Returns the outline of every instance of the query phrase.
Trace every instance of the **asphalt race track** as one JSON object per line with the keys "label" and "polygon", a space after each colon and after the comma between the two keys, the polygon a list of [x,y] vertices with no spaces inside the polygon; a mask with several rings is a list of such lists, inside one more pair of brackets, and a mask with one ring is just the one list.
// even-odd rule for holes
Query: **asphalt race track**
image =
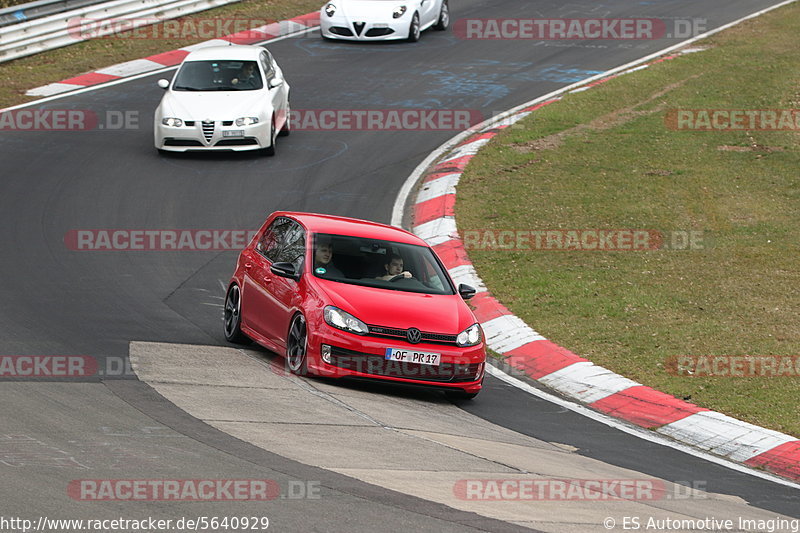
{"label": "asphalt race track", "polygon": [[[267,515],[277,531],[418,531],[524,530],[299,463],[239,441],[187,415],[129,372],[111,372],[124,367],[131,340],[222,346],[221,302],[236,256],[236,251],[73,251],[64,244],[68,231],[84,229],[256,229],[273,210],[313,211],[389,222],[395,197],[407,176],[430,152],[458,131],[296,131],[278,141],[275,158],[249,154],[158,155],[152,144],[152,114],[162,94],[155,82],[173,71],[46,102],[43,108],[89,110],[101,118],[125,112],[139,120],[130,128],[50,132],[0,132],[1,193],[0,198],[0,295],[0,355],[89,355],[109,374],[68,379],[5,381],[0,384],[0,498],[3,516],[49,517]],[[451,109],[476,111],[487,117],[548,92],[669,46],[684,39],[641,41],[532,41],[460,39],[452,32],[425,32],[419,44],[358,44],[323,42],[316,33],[268,45],[291,85],[292,109]],[[462,408],[486,420],[540,440],[576,447],[581,455],[671,481],[702,480],[708,491],[730,495],[768,511],[800,518],[800,491],[626,435],[490,378],[482,395]],[[270,478],[284,484],[291,480],[319,480],[325,488],[321,500],[280,500],[269,503],[76,502],[66,494],[72,479]],[[451,0],[451,18],[619,18],[705,19],[709,30],[778,2],[766,0],[603,1]],[[381,386],[366,387],[381,396]]]}

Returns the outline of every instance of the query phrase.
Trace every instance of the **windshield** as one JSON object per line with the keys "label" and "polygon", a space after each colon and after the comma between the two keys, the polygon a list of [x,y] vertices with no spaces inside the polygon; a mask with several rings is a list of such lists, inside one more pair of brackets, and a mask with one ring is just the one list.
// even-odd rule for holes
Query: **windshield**
{"label": "windshield", "polygon": [[210,60],[206,61],[195,61],[185,62],[181,67],[175,78],[172,89],[178,91],[233,91],[254,90],[263,89],[263,80],[256,61],[227,60],[219,61]]}
{"label": "windshield", "polygon": [[453,295],[454,291],[438,260],[429,247],[379,240],[327,234],[316,234],[314,238],[312,272],[316,277],[344,283],[394,290],[430,294]]}

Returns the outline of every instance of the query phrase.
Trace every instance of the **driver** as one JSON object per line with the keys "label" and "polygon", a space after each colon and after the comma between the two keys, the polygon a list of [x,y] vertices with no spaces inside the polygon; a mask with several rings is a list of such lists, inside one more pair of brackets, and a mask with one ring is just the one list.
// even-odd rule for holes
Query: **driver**
{"label": "driver", "polygon": [[251,89],[255,88],[257,84],[257,80],[255,76],[255,63],[251,61],[243,64],[237,76],[231,80],[232,84],[238,87]]}
{"label": "driver", "polygon": [[327,277],[344,277],[341,271],[332,263],[333,253],[333,246],[330,240],[320,238],[317,241],[314,254],[314,271],[317,275],[321,275]]}
{"label": "driver", "polygon": [[405,278],[411,278],[413,277],[411,273],[404,270],[404,263],[402,257],[393,253],[389,259],[389,261],[383,266],[388,274],[375,278],[387,281],[399,276],[403,276]]}

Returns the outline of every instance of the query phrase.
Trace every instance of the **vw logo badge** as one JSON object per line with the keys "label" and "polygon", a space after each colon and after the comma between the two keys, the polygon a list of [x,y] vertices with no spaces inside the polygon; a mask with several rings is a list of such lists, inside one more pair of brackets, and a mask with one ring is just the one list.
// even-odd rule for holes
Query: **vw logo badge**
{"label": "vw logo badge", "polygon": [[421,331],[416,328],[409,328],[407,331],[407,338],[410,343],[415,344],[419,343],[421,340]]}

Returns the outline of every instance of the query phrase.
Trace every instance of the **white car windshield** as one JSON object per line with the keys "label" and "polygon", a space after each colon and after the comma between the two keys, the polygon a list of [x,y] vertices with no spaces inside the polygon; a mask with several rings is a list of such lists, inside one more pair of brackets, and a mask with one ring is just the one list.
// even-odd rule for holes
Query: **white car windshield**
{"label": "white car windshield", "polygon": [[263,80],[256,61],[228,60],[209,60],[205,61],[190,61],[183,64],[175,78],[172,89],[176,91],[231,91],[258,90],[263,88]]}
{"label": "white car windshield", "polygon": [[455,294],[453,287],[444,272],[441,265],[430,248],[423,246],[373,239],[327,234],[315,234],[312,252],[312,272],[316,277],[346,283],[400,291],[447,295]]}

